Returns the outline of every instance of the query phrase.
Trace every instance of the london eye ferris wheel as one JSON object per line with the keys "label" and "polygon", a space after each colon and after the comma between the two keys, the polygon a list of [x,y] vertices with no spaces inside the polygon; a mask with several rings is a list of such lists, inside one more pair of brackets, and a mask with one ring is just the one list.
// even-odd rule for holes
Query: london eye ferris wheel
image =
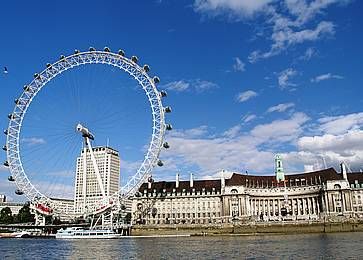
{"label": "london eye ferris wheel", "polygon": [[[46,214],[55,213],[62,214],[63,207],[49,194],[41,188],[44,181],[38,178],[42,173],[41,167],[47,163],[48,159],[38,156],[35,150],[26,151],[26,144],[43,143],[44,139],[28,138],[22,137],[22,131],[28,125],[35,125],[36,129],[47,127],[25,119],[33,104],[32,104],[51,82],[62,75],[76,69],[101,64],[113,73],[124,71],[128,77],[136,81],[146,95],[148,101],[146,104],[151,112],[151,134],[148,138],[148,143],[143,145],[144,149],[143,157],[138,160],[138,166],[134,166],[134,173],[130,175],[127,181],[113,194],[105,195],[102,179],[92,146],[97,134],[97,123],[88,125],[88,122],[97,122],[90,120],[83,120],[85,115],[91,118],[99,116],[98,112],[108,105],[102,104],[98,97],[93,97],[94,104],[87,99],[86,107],[95,107],[91,113],[77,113],[66,127],[71,129],[72,138],[76,136],[81,137],[84,148],[90,151],[93,173],[98,181],[99,188],[102,192],[102,198],[92,207],[81,214],[96,214],[100,210],[116,207],[121,199],[131,196],[136,193],[142,184],[150,179],[151,174],[155,166],[162,166],[163,162],[159,158],[161,150],[170,146],[164,139],[165,131],[173,129],[170,124],[165,123],[165,114],[171,112],[171,107],[163,106],[162,99],[167,95],[165,91],[158,90],[156,86],[161,79],[149,76],[150,69],[149,65],[140,66],[138,58],[134,56],[127,58],[123,50],[113,53],[107,46],[102,50],[97,50],[92,47],[87,51],[82,52],[75,49],[74,54],[67,56],[62,55],[59,60],[54,63],[47,63],[45,68],[42,72],[34,74],[34,78],[29,84],[25,85],[21,94],[15,101],[14,111],[8,115],[9,121],[8,127],[4,132],[6,136],[6,144],[3,148],[7,154],[7,159],[3,164],[9,168],[11,174],[7,180],[15,182],[17,187],[16,194],[26,196],[37,208],[40,213]],[[51,126],[48,131],[49,139],[53,136],[59,141],[62,130],[55,130],[57,125],[62,125],[61,120],[54,119],[57,115],[49,115],[49,122],[45,124]],[[71,149],[61,149],[68,137],[65,133],[59,143],[59,148],[55,143],[51,145],[52,151],[56,151],[59,158],[66,157]],[[53,114],[63,114],[65,119],[72,117],[73,113],[78,108],[62,104],[62,109]],[[112,110],[109,120],[113,122],[118,120],[117,111]],[[35,165],[35,159],[40,166],[37,170],[27,167],[23,164]],[[88,88],[81,90],[72,90],[80,96],[84,96]],[[46,101],[50,107],[57,103],[59,99],[57,96],[56,100]],[[73,139],[69,143],[76,143],[76,147],[79,147],[79,142]],[[61,93],[68,92],[64,86]],[[107,89],[99,91],[101,96]],[[121,107],[123,102],[119,101],[117,106]],[[43,107],[42,115],[47,114]],[[74,177],[73,171],[68,175]],[[125,105],[122,109],[131,108]],[[52,190],[52,184],[47,188]],[[91,71],[91,78],[95,73]],[[103,127],[108,125],[102,122]],[[132,118],[138,117],[133,114]],[[43,152],[44,155],[50,152]],[[79,99],[76,103],[80,104]],[[129,116],[124,115],[125,119]],[[98,109],[95,104],[99,105]]]}

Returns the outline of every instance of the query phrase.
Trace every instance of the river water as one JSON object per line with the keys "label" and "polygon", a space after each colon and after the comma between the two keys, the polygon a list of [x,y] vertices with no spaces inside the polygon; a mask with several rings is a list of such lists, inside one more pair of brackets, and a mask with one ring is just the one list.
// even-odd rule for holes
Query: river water
{"label": "river water", "polygon": [[363,259],[363,233],[332,233],[330,234],[312,234],[278,235],[240,236],[189,237],[157,238],[127,238],[112,240],[67,240],[45,239],[0,239],[0,259],[117,259]]}

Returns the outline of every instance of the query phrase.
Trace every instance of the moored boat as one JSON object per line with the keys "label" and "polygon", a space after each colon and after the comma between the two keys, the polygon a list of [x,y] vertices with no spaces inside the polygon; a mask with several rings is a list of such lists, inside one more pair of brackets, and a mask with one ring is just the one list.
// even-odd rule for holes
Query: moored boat
{"label": "moored boat", "polygon": [[121,236],[120,235],[109,229],[90,229],[92,230],[85,229],[78,227],[69,227],[71,228],[61,229],[56,233],[56,238],[59,239],[111,239],[118,238]]}

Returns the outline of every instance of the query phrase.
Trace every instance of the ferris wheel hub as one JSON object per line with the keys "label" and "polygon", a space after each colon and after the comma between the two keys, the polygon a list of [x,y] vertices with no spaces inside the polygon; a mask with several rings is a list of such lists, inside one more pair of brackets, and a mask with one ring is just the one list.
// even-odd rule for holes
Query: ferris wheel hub
{"label": "ferris wheel hub", "polygon": [[92,139],[90,140],[94,140],[94,135],[90,132],[88,128],[84,127],[82,124],[78,123],[76,127],[76,130],[82,134],[82,137]]}

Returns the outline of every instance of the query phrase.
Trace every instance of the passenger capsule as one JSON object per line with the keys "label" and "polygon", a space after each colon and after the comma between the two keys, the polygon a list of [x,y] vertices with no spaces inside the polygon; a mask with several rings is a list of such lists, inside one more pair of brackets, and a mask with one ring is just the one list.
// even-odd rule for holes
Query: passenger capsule
{"label": "passenger capsule", "polygon": [[74,54],[79,54],[81,52],[77,49],[75,49]]}
{"label": "passenger capsule", "polygon": [[22,195],[25,193],[21,191],[22,190],[17,189],[15,192],[16,195]]}
{"label": "passenger capsule", "polygon": [[156,84],[160,82],[160,78],[156,76],[153,78],[154,83]]}
{"label": "passenger capsule", "polygon": [[125,52],[123,50],[119,50],[118,53],[120,56],[125,56]]}
{"label": "passenger capsule", "polygon": [[[153,183],[154,181],[152,177],[150,176],[148,179],[149,184],[150,183]],[[158,161],[162,163],[160,160]],[[158,165],[161,166],[163,165]]]}
{"label": "passenger capsule", "polygon": [[19,104],[19,102],[20,104],[19,99],[15,99],[14,102],[15,104]]}
{"label": "passenger capsule", "polygon": [[7,151],[7,146],[5,145],[1,148],[5,151]]}
{"label": "passenger capsule", "polygon": [[64,54],[63,56],[62,54],[60,57],[60,60],[64,60],[65,58]]}
{"label": "passenger capsule", "polygon": [[169,142],[165,142],[163,145],[164,148],[166,149],[170,148],[170,147],[168,143]]}
{"label": "passenger capsule", "polygon": [[90,47],[89,50],[90,52],[95,51],[97,50],[93,47]]}
{"label": "passenger capsule", "polygon": [[162,161],[160,160],[158,160],[157,165],[160,167],[164,165]]}
{"label": "passenger capsule", "polygon": [[49,63],[47,63],[46,66],[47,68],[51,68],[53,66]]}
{"label": "passenger capsule", "polygon": [[6,129],[2,131],[4,132],[3,133],[6,135],[8,135],[8,130]]}
{"label": "passenger capsule", "polygon": [[166,124],[166,130],[170,131],[171,129],[172,131],[172,125],[170,124]]}
{"label": "passenger capsule", "polygon": [[33,76],[34,78],[38,78],[39,76],[38,72],[37,74],[36,72]]}
{"label": "passenger capsule", "polygon": [[11,113],[12,114],[8,114],[8,117],[10,120],[15,118],[15,115]]}
{"label": "passenger capsule", "polygon": [[136,56],[132,56],[131,59],[132,62],[137,63],[138,61],[138,57]]}
{"label": "passenger capsule", "polygon": [[3,164],[4,166],[9,167],[9,165],[8,161],[5,161]]}
{"label": "passenger capsule", "polygon": [[164,108],[165,113],[171,113],[172,111],[170,106],[168,106]]}
{"label": "passenger capsule", "polygon": [[110,48],[109,47],[105,47],[104,50],[104,52],[110,52]]}
{"label": "passenger capsule", "polygon": [[143,70],[146,72],[149,72],[150,70],[150,66],[146,64],[143,66]]}
{"label": "passenger capsule", "polygon": [[141,195],[141,192],[137,191],[136,193],[135,191],[135,196],[137,197],[141,197],[142,193]]}
{"label": "passenger capsule", "polygon": [[160,93],[161,97],[166,97],[167,96],[167,92],[165,90],[161,90]]}
{"label": "passenger capsule", "polygon": [[24,85],[23,89],[26,91],[29,91],[30,87],[28,85]]}
{"label": "passenger capsule", "polygon": [[9,179],[7,180],[12,182],[16,180],[11,176],[9,176],[8,178]]}

